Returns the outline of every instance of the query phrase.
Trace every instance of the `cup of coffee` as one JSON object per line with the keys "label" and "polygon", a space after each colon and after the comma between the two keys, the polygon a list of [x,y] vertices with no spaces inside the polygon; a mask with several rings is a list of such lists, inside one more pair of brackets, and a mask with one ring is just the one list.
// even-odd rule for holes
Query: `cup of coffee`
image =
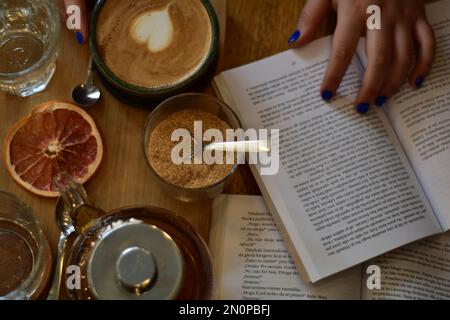
{"label": "cup of coffee", "polygon": [[129,96],[155,100],[161,100],[182,92],[191,90],[209,75],[217,61],[219,42],[219,30],[218,19],[209,0],[99,0],[96,5],[91,16],[90,27],[90,46],[93,58],[102,79],[112,89]]}

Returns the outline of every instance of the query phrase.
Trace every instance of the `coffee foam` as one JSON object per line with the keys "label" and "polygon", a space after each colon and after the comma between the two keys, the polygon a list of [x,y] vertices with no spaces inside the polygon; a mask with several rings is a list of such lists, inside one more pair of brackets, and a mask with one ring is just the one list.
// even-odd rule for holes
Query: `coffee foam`
{"label": "coffee foam", "polygon": [[154,88],[171,86],[183,81],[193,75],[204,63],[210,50],[212,41],[212,30],[210,18],[204,6],[200,0],[107,0],[103,6],[98,19],[97,28],[97,47],[101,57],[110,70],[124,81],[141,87]]}

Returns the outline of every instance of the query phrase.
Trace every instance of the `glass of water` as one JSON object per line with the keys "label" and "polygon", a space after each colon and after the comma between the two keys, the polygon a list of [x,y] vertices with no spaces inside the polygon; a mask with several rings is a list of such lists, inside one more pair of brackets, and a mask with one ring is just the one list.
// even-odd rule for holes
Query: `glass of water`
{"label": "glass of water", "polygon": [[56,69],[56,61],[58,54],[58,45],[60,30],[60,20],[57,6],[53,0],[0,0],[0,90],[15,95],[23,97],[29,96],[44,90],[50,81]]}

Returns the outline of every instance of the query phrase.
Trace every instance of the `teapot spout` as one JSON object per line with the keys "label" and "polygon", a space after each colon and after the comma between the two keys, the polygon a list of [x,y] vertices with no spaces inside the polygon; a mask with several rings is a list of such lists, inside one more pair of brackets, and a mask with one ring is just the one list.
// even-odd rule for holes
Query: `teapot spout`
{"label": "teapot spout", "polygon": [[75,230],[78,234],[82,234],[97,222],[105,213],[94,205],[88,197],[86,191],[82,185],[71,181],[69,185],[60,191],[61,199],[64,203],[66,209],[69,211]]}

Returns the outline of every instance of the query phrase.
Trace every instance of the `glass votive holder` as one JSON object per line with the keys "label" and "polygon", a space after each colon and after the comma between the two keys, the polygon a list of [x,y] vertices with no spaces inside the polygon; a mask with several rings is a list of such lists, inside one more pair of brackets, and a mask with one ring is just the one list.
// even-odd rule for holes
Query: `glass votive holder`
{"label": "glass votive holder", "polygon": [[[238,167],[238,163],[229,164],[230,169],[224,177],[207,185],[197,188],[186,187],[175,184],[160,175],[155,169],[152,164],[152,160],[150,142],[153,132],[162,122],[175,113],[185,110],[197,110],[208,113],[221,120],[228,125],[230,129],[238,129],[242,128],[240,121],[234,111],[228,106],[221,101],[209,95],[193,93],[179,95],[171,98],[160,104],[151,114],[148,118],[145,128],[144,139],[144,147],[145,153],[150,169],[150,171],[154,179],[168,195],[185,202],[195,202],[207,199],[212,199],[222,193]],[[208,176],[208,181],[215,180]],[[172,130],[181,129],[174,127]],[[194,166],[197,164],[190,164],[189,165]],[[187,164],[181,164],[182,167]]]}
{"label": "glass votive holder", "polygon": [[14,196],[8,193],[0,191],[0,300],[28,300],[41,298],[42,293],[44,292],[49,279],[52,268],[52,262],[51,251],[47,240],[39,223],[33,216],[31,209]]}

